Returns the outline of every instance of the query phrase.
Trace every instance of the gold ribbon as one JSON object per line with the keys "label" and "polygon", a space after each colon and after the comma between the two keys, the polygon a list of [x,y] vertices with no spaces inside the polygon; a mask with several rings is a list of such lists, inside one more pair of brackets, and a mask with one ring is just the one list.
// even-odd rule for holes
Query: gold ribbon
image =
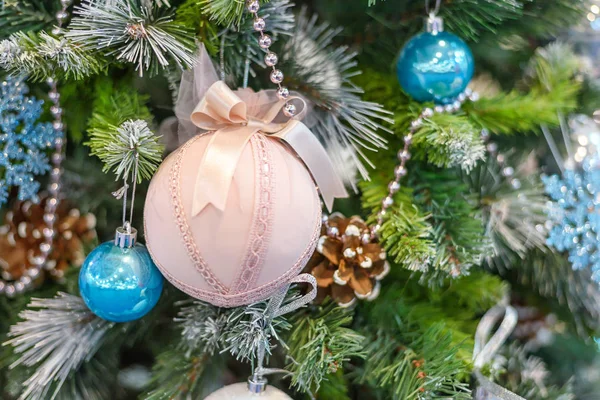
{"label": "gold ribbon", "polygon": [[[336,174],[327,153],[318,140],[303,123],[295,119],[291,119],[284,123],[274,122],[286,102],[279,100],[275,102],[264,102],[264,92],[253,93],[250,89],[234,92],[221,80],[211,86],[191,114],[191,120],[197,127],[209,131],[214,131],[200,164],[194,190],[192,217],[197,216],[209,203],[220,210],[224,210],[236,167],[243,150],[254,133],[260,133],[272,138],[280,140],[294,150],[309,170],[323,198],[325,204],[330,211],[335,199],[348,196],[343,184]],[[295,98],[303,103],[302,98]]]}

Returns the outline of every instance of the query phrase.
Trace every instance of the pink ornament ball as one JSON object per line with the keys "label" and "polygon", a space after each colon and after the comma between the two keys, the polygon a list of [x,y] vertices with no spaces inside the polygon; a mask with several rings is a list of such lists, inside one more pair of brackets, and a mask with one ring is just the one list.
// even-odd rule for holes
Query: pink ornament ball
{"label": "pink ornament ball", "polygon": [[310,257],[318,240],[321,222],[321,207],[317,190],[309,172],[296,155],[275,139],[259,133],[254,134],[244,148],[237,164],[224,210],[218,209],[210,203],[197,216],[192,216],[193,195],[199,166],[213,133],[195,136],[169,156],[162,164],[152,180],[147,195],[144,212],[146,245],[155,263],[164,276],[175,286],[192,297],[223,307],[241,306],[266,299],[300,273]]}
{"label": "pink ornament ball", "polygon": [[292,400],[292,398],[282,391],[269,385],[263,393],[251,393],[248,389],[247,383],[237,383],[226,386],[214,392],[204,399],[207,400],[251,400],[255,399],[260,400]]}

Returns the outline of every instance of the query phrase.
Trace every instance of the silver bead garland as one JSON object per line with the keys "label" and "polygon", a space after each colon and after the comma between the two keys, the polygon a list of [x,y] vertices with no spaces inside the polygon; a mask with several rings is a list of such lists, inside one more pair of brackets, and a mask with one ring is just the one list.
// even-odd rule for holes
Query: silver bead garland
{"label": "silver bead garland", "polygon": [[[43,219],[45,226],[42,231],[43,240],[39,247],[39,255],[29,254],[29,260],[32,266],[17,280],[13,282],[6,282],[0,279],[0,294],[4,294],[9,297],[13,297],[33,288],[34,280],[39,277],[43,268],[56,276],[55,265],[47,262],[53,247],[53,241],[56,234],[55,230],[56,212],[59,201],[60,183],[62,172],[61,165],[64,157],[63,152],[65,140],[64,136],[65,128],[62,118],[62,109],[60,105],[60,95],[57,88],[57,84],[55,78],[48,78],[47,83],[50,87],[48,96],[52,104],[50,111],[54,119],[53,128],[61,134],[55,140],[53,153],[51,157],[52,168],[47,189],[48,193],[44,209]],[[61,0],[61,9],[56,14],[57,25],[52,32],[60,35],[62,26],[69,16],[67,10],[73,0]]]}
{"label": "silver bead garland", "polygon": [[393,195],[398,192],[401,187],[400,181],[407,173],[406,163],[411,157],[410,148],[413,139],[413,135],[423,124],[424,120],[440,113],[450,113],[458,111],[466,100],[476,101],[480,98],[478,94],[467,88],[464,92],[460,94],[455,102],[444,106],[440,105],[430,108],[424,108],[415,120],[411,121],[408,134],[404,138],[404,147],[398,151],[397,156],[399,163],[394,169],[394,179],[388,183],[388,192],[381,202],[381,208],[376,217],[376,221],[375,225],[371,227],[371,237],[376,237],[382,226],[388,209],[394,204]]}
{"label": "silver bead garland", "polygon": [[[265,18],[257,16],[260,9],[260,5],[258,0],[248,0],[246,4],[248,12],[252,14],[254,19],[253,25],[253,29],[260,34],[258,41],[260,47],[265,50],[266,53],[264,59],[265,64],[272,69],[270,75],[270,81],[278,86],[277,95],[280,100],[287,100],[289,96],[289,91],[286,87],[282,86],[284,75],[282,71],[276,68],[276,65],[278,61],[278,56],[270,50],[270,47],[273,43],[273,39],[268,35],[264,33],[266,26]],[[283,109],[283,113],[290,118],[296,115],[297,111],[296,106],[287,101]]]}

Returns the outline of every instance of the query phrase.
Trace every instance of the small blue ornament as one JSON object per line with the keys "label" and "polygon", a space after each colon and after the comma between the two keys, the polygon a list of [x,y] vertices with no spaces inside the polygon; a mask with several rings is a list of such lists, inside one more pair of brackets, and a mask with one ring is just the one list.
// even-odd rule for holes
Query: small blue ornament
{"label": "small blue ornament", "polygon": [[163,288],[163,277],[153,262],[148,251],[144,245],[135,242],[136,229],[130,228],[132,233],[125,233],[124,228],[118,228],[116,241],[105,242],[92,251],[87,257],[80,271],[79,280],[80,293],[87,306],[93,313],[106,320],[116,322],[126,322],[135,320],[144,316],[155,306],[159,299]]}
{"label": "small blue ornament", "polygon": [[409,40],[401,52],[397,64],[397,76],[404,91],[417,101],[423,102],[432,101],[438,104],[448,104],[453,102],[467,87],[474,74],[474,60],[471,51],[466,43],[456,35],[443,31],[443,24],[440,17],[430,17],[427,21],[427,31],[417,35]]}

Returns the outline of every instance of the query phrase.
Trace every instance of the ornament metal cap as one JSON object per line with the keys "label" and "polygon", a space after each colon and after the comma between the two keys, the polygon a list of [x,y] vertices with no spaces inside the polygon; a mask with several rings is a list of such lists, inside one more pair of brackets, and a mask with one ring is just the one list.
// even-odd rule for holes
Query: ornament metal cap
{"label": "ornament metal cap", "polygon": [[429,16],[425,18],[425,31],[431,33],[436,34],[439,32],[443,32],[444,30],[444,25],[443,18],[438,16],[434,14],[430,14]]}
{"label": "ornament metal cap", "polygon": [[248,389],[250,393],[257,394],[265,392],[267,388],[267,379],[266,379],[262,377],[252,376],[248,378]]}
{"label": "ornament metal cap", "polygon": [[130,225],[129,222],[126,222],[123,227],[116,228],[115,241],[115,245],[124,248],[130,248],[134,246],[136,242],[137,238],[137,230]]}

